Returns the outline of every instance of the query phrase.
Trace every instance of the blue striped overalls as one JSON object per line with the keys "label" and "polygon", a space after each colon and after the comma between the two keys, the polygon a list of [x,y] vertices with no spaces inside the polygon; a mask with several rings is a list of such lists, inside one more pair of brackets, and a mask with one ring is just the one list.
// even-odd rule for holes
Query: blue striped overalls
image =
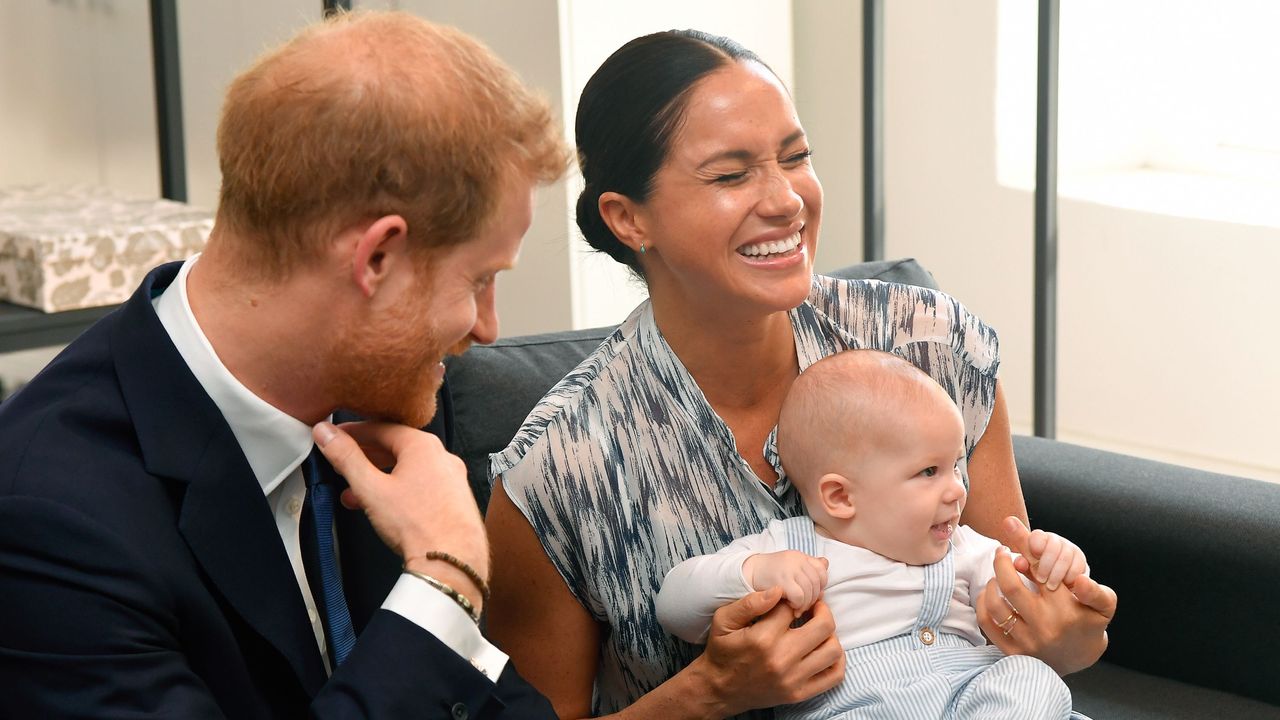
{"label": "blue striped overalls", "polygon": [[[974,646],[965,638],[938,630],[948,610],[954,589],[955,575],[952,550],[941,561],[925,567],[921,609],[911,632],[846,651],[846,676],[840,685],[803,703],[777,708],[777,717],[783,720],[921,720],[932,718],[943,720],[1064,720],[1084,717],[1072,714],[1070,692],[1058,675],[1042,661],[1028,656],[1005,656],[996,646]],[[816,536],[811,518],[802,516],[785,520],[789,548],[815,555]],[[837,622],[856,622],[856,618],[836,618]]]}

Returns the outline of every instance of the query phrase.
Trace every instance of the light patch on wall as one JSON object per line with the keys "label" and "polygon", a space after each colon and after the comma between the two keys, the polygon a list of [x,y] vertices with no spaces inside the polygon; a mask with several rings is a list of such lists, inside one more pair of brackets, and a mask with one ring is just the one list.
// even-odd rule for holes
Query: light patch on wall
{"label": "light patch on wall", "polygon": [[[1074,0],[1061,6],[1059,42],[1059,195],[1111,206],[1175,216],[1280,228],[1280,208],[1273,200],[1280,188],[1280,95],[1269,90],[1280,67],[1280,46],[1273,41],[1273,29],[1280,25],[1280,5],[1268,0],[1225,0],[1213,4],[1186,0]],[[1037,4],[1021,0],[999,0],[996,130],[997,176],[1002,185],[1022,189],[1034,187]]]}

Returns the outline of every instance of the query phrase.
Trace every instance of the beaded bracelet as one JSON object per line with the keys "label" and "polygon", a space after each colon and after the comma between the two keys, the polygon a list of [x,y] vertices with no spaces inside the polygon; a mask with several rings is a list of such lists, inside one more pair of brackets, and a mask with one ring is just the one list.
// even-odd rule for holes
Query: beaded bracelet
{"label": "beaded bracelet", "polygon": [[480,623],[480,613],[470,600],[450,586],[428,575],[406,568],[405,572],[423,581],[443,593],[460,606],[477,625]]}
{"label": "beaded bracelet", "polygon": [[439,560],[455,567],[470,579],[481,593],[482,598],[487,602],[490,597],[490,589],[488,585],[478,572],[470,565],[453,555],[439,551],[428,551],[422,555],[427,561]]}

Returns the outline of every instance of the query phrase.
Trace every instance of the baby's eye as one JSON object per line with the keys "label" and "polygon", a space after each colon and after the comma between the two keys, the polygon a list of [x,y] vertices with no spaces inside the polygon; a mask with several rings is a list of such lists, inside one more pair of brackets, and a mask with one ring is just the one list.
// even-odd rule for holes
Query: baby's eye
{"label": "baby's eye", "polygon": [[922,470],[920,474],[924,476],[930,478],[936,475],[938,470],[937,466],[931,466]]}

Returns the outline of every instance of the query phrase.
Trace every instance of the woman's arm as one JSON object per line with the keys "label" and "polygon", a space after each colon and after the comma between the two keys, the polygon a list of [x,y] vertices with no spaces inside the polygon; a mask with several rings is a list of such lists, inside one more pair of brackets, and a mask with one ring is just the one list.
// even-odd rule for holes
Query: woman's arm
{"label": "woman's arm", "polygon": [[963,523],[985,536],[994,538],[1007,545],[1014,540],[1007,536],[1003,519],[1013,514],[1027,523],[1027,513],[1014,458],[1008,412],[1001,384],[997,380],[994,405],[986,430],[976,445],[968,462],[969,488],[968,501],[963,512]]}
{"label": "woman's arm", "polygon": [[593,683],[597,668],[601,632],[598,624],[572,594],[546,554],[531,525],[510,500],[500,480],[495,483],[486,516],[486,528],[493,554],[490,598],[487,604],[486,629],[493,642],[510,656],[520,674],[550,700],[560,718],[584,718],[590,715]]}
{"label": "woman's arm", "polygon": [[[844,655],[834,635],[835,622],[824,602],[814,606],[814,618],[800,628],[790,628],[794,615],[776,590],[753,593],[720,609],[714,617],[706,651],[686,668],[615,717],[639,720],[644,718],[697,719],[729,717],[749,709],[800,701],[837,685],[844,675]],[[494,557],[487,625],[490,636],[512,659],[517,669],[530,683],[549,698],[560,718],[588,717],[601,642],[601,628],[570,591],[546,555],[532,527],[506,495],[500,481],[496,483],[485,520]]]}
{"label": "woman's arm", "polygon": [[[1016,571],[1005,552],[996,563],[997,579],[1020,616],[1020,628],[1007,637],[998,625],[1008,613],[1004,599],[989,588],[984,590],[978,613],[981,630],[1006,654],[1023,654],[1037,657],[1063,675],[1089,667],[1100,657],[1107,644],[1106,628],[1115,612],[1116,594],[1108,588],[1090,581],[1081,586],[1075,596],[1063,585],[1052,591],[1039,583],[1035,594],[1016,581]],[[998,381],[992,416],[968,463],[970,483],[969,502],[964,511],[964,522],[974,529],[1024,554],[1029,554],[1026,509],[1014,459],[1007,406]],[[1022,525],[1004,520],[1011,516],[1021,519]],[[1023,602],[1019,605],[1009,593],[1017,593]]]}

